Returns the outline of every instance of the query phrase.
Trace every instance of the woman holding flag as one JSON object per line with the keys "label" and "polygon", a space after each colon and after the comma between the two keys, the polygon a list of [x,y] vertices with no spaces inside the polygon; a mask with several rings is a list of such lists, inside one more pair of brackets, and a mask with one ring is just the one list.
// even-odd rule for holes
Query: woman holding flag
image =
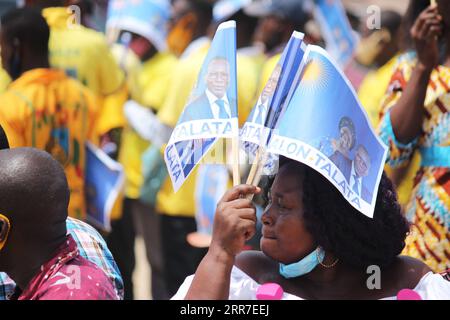
{"label": "woman holding flag", "polygon": [[450,284],[440,274],[435,274],[421,261],[399,255],[404,247],[409,225],[401,213],[392,182],[383,174],[380,185],[373,219],[364,216],[349,204],[334,186],[319,173],[307,166],[295,161],[281,158],[281,166],[269,192],[269,203],[262,217],[263,226],[261,244],[262,251],[242,251],[246,240],[254,234],[256,220],[255,209],[251,201],[241,197],[261,193],[259,188],[247,185],[240,185],[226,192],[217,208],[211,245],[208,252],[194,275],[187,278],[173,299],[257,299],[261,283],[277,283],[284,291],[281,299],[392,299],[399,298],[401,289],[412,289],[423,299],[450,299]]}

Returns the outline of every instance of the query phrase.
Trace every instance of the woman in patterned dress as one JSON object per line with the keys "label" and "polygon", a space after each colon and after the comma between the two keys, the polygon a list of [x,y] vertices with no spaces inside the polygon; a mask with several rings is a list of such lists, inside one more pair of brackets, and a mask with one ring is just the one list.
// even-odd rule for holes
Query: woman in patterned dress
{"label": "woman in patterned dress", "polygon": [[410,44],[414,46],[414,51],[408,52],[400,57],[384,100],[379,131],[382,138],[389,148],[388,163],[393,166],[407,163],[416,149],[420,152],[422,160],[420,168],[415,177],[412,197],[406,209],[407,216],[413,225],[403,254],[421,259],[437,272],[441,272],[450,267],[450,236],[449,232],[450,222],[450,1],[438,0],[436,5],[429,5],[429,0],[411,0],[406,17],[406,22],[410,21],[409,28],[411,38]]}

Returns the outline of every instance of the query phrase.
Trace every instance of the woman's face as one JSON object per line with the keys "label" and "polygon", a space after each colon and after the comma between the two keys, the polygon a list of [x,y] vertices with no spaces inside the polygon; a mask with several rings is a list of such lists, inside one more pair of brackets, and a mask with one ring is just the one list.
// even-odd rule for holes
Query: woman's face
{"label": "woman's face", "polygon": [[310,253],[315,249],[315,244],[312,236],[306,229],[303,217],[303,211],[301,178],[299,174],[295,169],[295,164],[291,163],[281,167],[279,172],[276,177],[269,195],[269,203],[262,216],[263,229],[262,227],[261,249],[265,254],[276,261],[288,264],[299,261]]}

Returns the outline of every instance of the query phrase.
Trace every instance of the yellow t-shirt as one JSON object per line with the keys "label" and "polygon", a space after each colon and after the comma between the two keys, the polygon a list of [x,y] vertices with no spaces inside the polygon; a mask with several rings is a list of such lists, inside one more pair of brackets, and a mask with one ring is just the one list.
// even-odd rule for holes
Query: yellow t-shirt
{"label": "yellow t-shirt", "polygon": [[48,152],[63,165],[68,181],[70,191],[69,216],[83,220],[86,216],[84,192],[85,152],[85,141],[96,136],[94,125],[97,112],[95,98],[89,91],[77,81],[70,78],[62,71],[49,69],[35,69],[25,73],[10,85],[5,93],[0,96],[0,124],[6,132],[11,147],[34,147]]}
{"label": "yellow t-shirt", "polygon": [[110,129],[124,126],[125,120],[122,113],[122,106],[126,100],[127,94],[124,75],[111,53],[104,35],[94,30],[72,23],[74,20],[69,10],[63,7],[45,8],[42,13],[51,30],[49,42],[50,62],[52,67],[64,70],[70,76],[78,80],[96,94],[102,107],[99,114],[98,125],[99,134],[107,133]]}
{"label": "yellow t-shirt", "polygon": [[[144,63],[141,68],[137,69],[139,73],[135,76],[129,73],[130,79],[135,79],[134,83],[130,84],[130,91],[139,95],[131,98],[142,105],[153,109],[154,110],[159,110],[167,94],[170,90],[169,83],[174,67],[177,61],[175,57],[168,53],[157,53],[156,55]],[[148,141],[141,138],[130,126],[126,126],[122,135],[122,141],[119,161],[123,164],[126,178],[125,191],[126,196],[130,198],[135,199],[140,196],[140,189],[143,182],[141,157],[150,145]]]}

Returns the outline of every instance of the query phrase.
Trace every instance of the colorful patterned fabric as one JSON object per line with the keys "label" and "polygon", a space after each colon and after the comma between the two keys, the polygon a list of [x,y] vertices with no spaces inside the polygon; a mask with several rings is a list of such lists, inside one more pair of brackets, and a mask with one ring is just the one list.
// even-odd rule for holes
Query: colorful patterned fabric
{"label": "colorful patterned fabric", "polygon": [[[72,218],[68,218],[66,222],[67,231],[73,238],[77,244],[80,256],[88,260],[96,265],[104,271],[104,272],[112,282],[116,293],[119,298],[123,300],[124,292],[124,284],[119,270],[104,240],[96,230],[88,224]],[[14,293],[16,286],[15,282],[5,273],[0,273],[0,300],[6,300]]]}
{"label": "colorful patterned fabric", "polygon": [[48,152],[63,166],[68,180],[70,191],[69,215],[82,220],[86,217],[84,193],[85,141],[95,139],[96,135],[94,125],[97,115],[97,104],[89,91],[75,80],[71,79],[61,71],[50,69],[35,69],[26,72],[9,86],[7,91],[0,98],[0,123],[6,133],[11,147],[34,147]]}
{"label": "colorful patterned fabric", "polygon": [[76,242],[69,234],[65,241],[50,260],[41,266],[40,271],[28,284],[26,288],[21,292],[17,289],[11,300],[111,300],[119,300],[114,290],[111,282],[103,271],[91,262],[80,256]]}
{"label": "colorful patterned fabric", "polygon": [[[412,197],[406,209],[407,218],[412,222],[411,234],[407,237],[406,249],[402,253],[421,259],[437,272],[441,272],[450,267],[450,166],[441,164],[449,163],[449,157],[436,157],[431,164],[423,161],[420,168],[415,177]],[[388,91],[384,99],[379,130],[381,138],[389,146],[388,164],[392,166],[402,165],[410,160],[415,150],[420,150],[424,156],[424,149],[442,151],[442,147],[449,152],[450,146],[450,67],[437,66],[432,72],[425,100],[425,113],[421,135],[411,142],[405,145],[397,141],[394,134],[390,118],[390,108],[397,103],[410,78],[416,62],[415,57],[411,54],[406,54],[399,58],[399,63],[389,85]]]}

